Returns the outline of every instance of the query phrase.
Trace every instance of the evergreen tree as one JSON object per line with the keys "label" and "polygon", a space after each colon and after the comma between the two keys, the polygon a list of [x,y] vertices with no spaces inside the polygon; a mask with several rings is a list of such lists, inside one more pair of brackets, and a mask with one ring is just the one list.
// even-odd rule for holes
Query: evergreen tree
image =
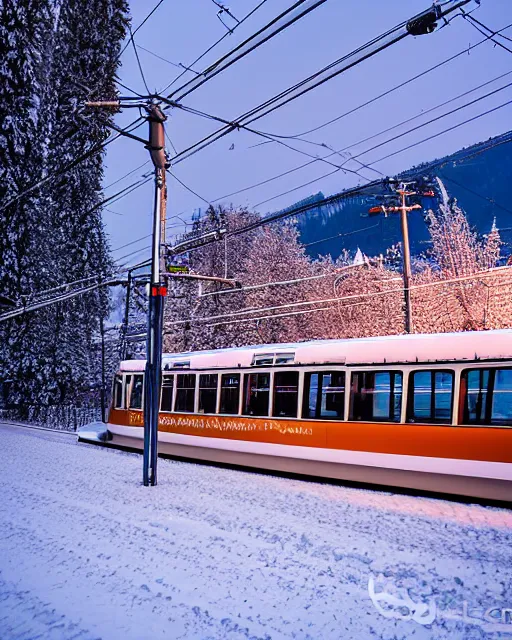
{"label": "evergreen tree", "polygon": [[[42,116],[41,106],[48,89],[48,77],[45,70],[53,39],[53,26],[55,18],[55,4],[49,0],[5,0],[0,5],[0,204],[3,210],[0,214],[0,293],[19,305],[28,300],[32,291],[43,288],[44,278],[42,258],[45,253],[44,235],[46,227],[45,213],[40,208],[40,194],[36,191],[23,198],[12,200],[44,177],[45,142],[47,123]],[[31,357],[40,328],[36,316],[27,317],[0,324],[0,368],[2,381],[11,380],[12,401],[20,401],[23,396],[23,387],[38,380],[39,359]]]}
{"label": "evergreen tree", "polygon": [[[2,213],[0,237],[2,261],[0,268],[1,293],[20,303],[24,296],[38,296],[43,290],[92,276],[102,278],[112,269],[101,217],[100,200],[103,155],[95,153],[63,175],[58,175],[65,165],[107,138],[109,117],[102,113],[81,114],[80,104],[86,99],[107,98],[115,96],[114,80],[121,43],[125,33],[127,6],[126,0],[7,0],[0,7],[0,39],[2,51],[0,95],[0,194],[2,204],[42,178],[50,179],[29,197],[19,200]],[[2,378],[11,380],[10,402],[29,402],[35,404],[71,403],[90,386],[93,369],[91,359],[93,338],[101,318],[108,313],[108,292],[100,291],[24,316],[20,320],[3,324]]]}

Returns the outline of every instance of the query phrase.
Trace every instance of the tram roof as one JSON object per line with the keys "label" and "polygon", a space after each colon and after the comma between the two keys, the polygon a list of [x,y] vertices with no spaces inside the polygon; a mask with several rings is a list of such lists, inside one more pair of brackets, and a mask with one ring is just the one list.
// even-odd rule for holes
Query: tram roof
{"label": "tram roof", "polygon": [[[403,364],[421,362],[436,362],[490,360],[499,360],[512,358],[512,329],[502,330],[433,334],[398,335],[336,340],[321,340],[305,342],[259,345],[163,355],[163,370],[169,370],[182,368],[199,369],[233,369],[252,366],[258,358],[267,355],[277,357],[281,356],[290,365],[320,365],[335,364],[340,365]],[[144,371],[146,360],[127,360],[120,363],[120,371]]]}

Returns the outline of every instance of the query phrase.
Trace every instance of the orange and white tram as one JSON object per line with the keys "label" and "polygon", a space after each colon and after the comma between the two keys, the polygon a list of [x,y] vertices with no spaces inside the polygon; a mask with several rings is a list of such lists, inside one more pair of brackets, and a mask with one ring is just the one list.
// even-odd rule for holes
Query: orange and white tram
{"label": "orange and white tram", "polygon": [[[164,356],[158,441],[160,452],[181,457],[353,481],[494,499],[512,502],[512,330],[399,336],[344,340],[331,340],[225,349]],[[115,378],[108,428],[115,444],[139,448],[143,447],[143,360],[123,361]]]}

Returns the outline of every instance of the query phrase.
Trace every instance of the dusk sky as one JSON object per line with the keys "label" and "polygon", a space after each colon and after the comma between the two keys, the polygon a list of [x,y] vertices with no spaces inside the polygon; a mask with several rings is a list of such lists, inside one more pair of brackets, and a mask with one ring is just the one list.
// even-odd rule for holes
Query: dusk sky
{"label": "dusk sky", "polygon": [[[184,99],[182,104],[231,120],[428,7],[428,0],[348,1],[328,0],[325,4]],[[193,212],[213,201],[249,207],[263,214],[280,209],[321,190],[326,196],[362,182],[355,174],[339,172],[320,178],[335,169],[321,161],[264,185],[228,198],[222,196],[265,180],[309,161],[302,155],[274,143],[257,146],[263,138],[241,130],[231,134],[172,169],[177,177],[206,201],[194,195],[169,176],[168,217],[180,216],[169,221],[168,239],[184,230],[183,221],[189,221]],[[484,39],[469,22],[457,17],[450,25],[428,36],[409,37],[253,124],[258,130],[281,135],[295,135],[326,122]],[[512,70],[512,54],[488,41],[422,78],[335,123],[305,137],[338,150],[353,145],[349,150],[353,156],[387,139],[512,82],[512,74],[393,131],[362,144],[358,142]],[[182,3],[166,0],[134,36],[149,90],[161,92],[180,72],[179,63],[189,64],[226,32],[212,0],[188,0]],[[149,256],[148,239],[121,247],[150,233],[154,186],[150,182],[107,208],[103,215],[116,261],[134,263]],[[374,165],[379,172],[390,176],[415,164],[441,156],[511,129],[512,104]],[[512,86],[492,96],[360,157],[366,164],[511,100]],[[254,15],[194,67],[199,72],[288,7],[291,0],[272,0],[263,5]],[[108,147],[104,185],[110,184],[149,159],[146,148],[134,141],[123,138]],[[217,123],[173,109],[165,127],[178,152],[219,128]],[[481,0],[481,7],[472,15],[495,31],[512,24],[512,3],[508,0]],[[131,44],[122,55],[121,81],[139,93],[146,93]],[[132,25],[135,30],[157,2],[131,2]],[[106,198],[132,183],[152,167],[149,163],[105,191]],[[235,0],[227,5],[236,18],[242,19],[258,2]],[[310,154],[326,156],[328,149],[291,139],[290,144]],[[129,109],[115,119],[120,126],[130,123],[138,113]],[[366,168],[360,172],[370,180],[380,176]],[[188,72],[172,88],[178,87],[194,75]],[[136,133],[147,137],[146,123]],[[223,19],[231,26],[237,24],[224,14]],[[502,39],[503,44],[512,49],[512,42]],[[502,33],[512,38],[512,28]],[[170,62],[162,61],[145,48]],[[354,161],[346,166],[358,169]]]}

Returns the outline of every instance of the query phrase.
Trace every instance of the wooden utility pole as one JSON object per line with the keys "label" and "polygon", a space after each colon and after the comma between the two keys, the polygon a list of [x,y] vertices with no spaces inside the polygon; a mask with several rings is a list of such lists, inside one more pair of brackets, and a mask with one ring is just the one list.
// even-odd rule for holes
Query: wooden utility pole
{"label": "wooden utility pole", "polygon": [[405,329],[406,333],[410,333],[414,331],[410,290],[411,276],[411,261],[408,222],[407,214],[412,210],[422,209],[422,206],[418,204],[407,206],[407,197],[417,194],[415,191],[408,191],[407,187],[414,183],[401,183],[396,191],[401,197],[401,206],[381,207],[383,214],[395,212],[399,212],[401,219],[402,243],[403,265],[404,296],[405,312]]}

